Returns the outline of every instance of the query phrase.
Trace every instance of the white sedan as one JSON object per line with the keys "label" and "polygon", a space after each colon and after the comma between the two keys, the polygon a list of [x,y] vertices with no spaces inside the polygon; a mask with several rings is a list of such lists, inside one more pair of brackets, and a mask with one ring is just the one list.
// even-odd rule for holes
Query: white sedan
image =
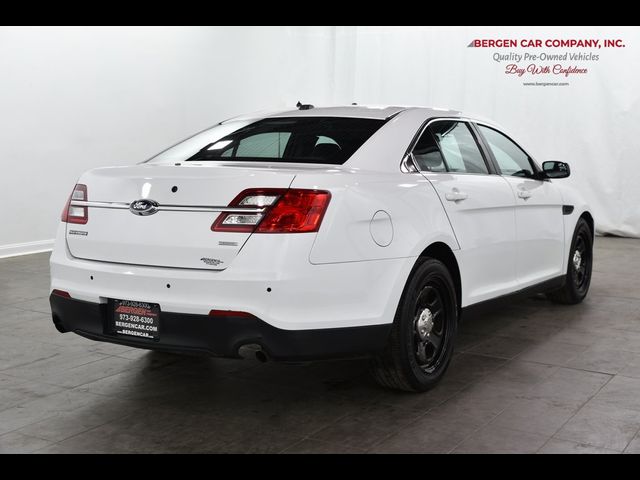
{"label": "white sedan", "polygon": [[230,119],[202,132],[135,166],[93,169],[81,176],[64,209],[51,262],[51,303],[54,325],[62,332],[73,332],[91,339],[143,348],[239,358],[252,351],[261,359],[300,361],[353,356],[372,356],[372,375],[386,387],[415,391],[425,391],[441,378],[451,360],[458,323],[466,307],[517,292],[546,292],[551,300],[572,304],[584,300],[590,285],[594,221],[583,198],[560,179],[570,174],[568,164],[554,161],[538,165],[522,147],[490,122],[469,118],[459,112],[426,108],[353,106],[330,108],[301,107],[295,111]]}

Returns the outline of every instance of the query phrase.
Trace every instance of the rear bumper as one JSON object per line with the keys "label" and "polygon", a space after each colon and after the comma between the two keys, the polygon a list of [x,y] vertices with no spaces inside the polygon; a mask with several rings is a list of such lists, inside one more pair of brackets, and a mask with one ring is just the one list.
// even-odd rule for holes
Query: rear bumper
{"label": "rear bumper", "polygon": [[336,329],[386,324],[392,322],[407,277],[415,262],[415,258],[404,258],[316,265],[310,263],[308,257],[315,239],[314,234],[284,235],[264,235],[249,239],[231,265],[222,271],[170,268],[122,264],[80,259],[71,256],[65,241],[65,224],[60,223],[56,245],[51,257],[51,290],[58,289],[69,293],[72,298],[96,304],[106,304],[109,298],[154,303],[161,305],[162,311],[207,316],[212,309],[248,312],[276,329],[297,331],[302,330]]}
{"label": "rear bumper", "polygon": [[216,356],[238,357],[238,351],[243,345],[252,344],[260,345],[267,355],[274,360],[299,361],[366,355],[380,351],[385,347],[391,325],[378,325],[338,328],[295,330],[285,330],[274,327],[256,317],[211,317],[207,315],[161,312],[160,319],[160,341],[116,335],[111,326],[108,303],[89,302],[51,294],[50,301],[54,324],[60,332],[73,332],[93,340],[109,342],[134,347],[182,353],[204,353]]}

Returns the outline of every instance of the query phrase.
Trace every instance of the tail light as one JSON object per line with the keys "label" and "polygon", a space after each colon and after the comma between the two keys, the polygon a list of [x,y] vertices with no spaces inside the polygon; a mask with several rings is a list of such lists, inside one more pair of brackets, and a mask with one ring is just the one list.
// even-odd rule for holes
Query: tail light
{"label": "tail light", "polygon": [[[212,225],[211,229],[216,232],[277,233],[300,233],[317,232],[319,228],[331,197],[328,191],[300,189],[249,189],[242,192],[230,203],[228,207],[238,207],[237,211],[221,214]],[[241,212],[246,208],[247,212]]]}
{"label": "tail light", "polygon": [[88,221],[88,206],[82,206],[74,205],[74,202],[88,202],[87,186],[82,184],[77,184],[74,189],[65,206],[61,216],[61,221],[63,222],[77,224],[86,224]]}

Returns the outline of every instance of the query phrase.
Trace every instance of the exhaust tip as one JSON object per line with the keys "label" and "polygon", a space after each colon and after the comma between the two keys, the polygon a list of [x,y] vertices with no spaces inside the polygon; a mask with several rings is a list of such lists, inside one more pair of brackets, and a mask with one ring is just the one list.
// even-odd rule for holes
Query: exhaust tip
{"label": "exhaust tip", "polygon": [[238,354],[241,358],[245,359],[250,358],[254,358],[263,363],[268,361],[268,357],[259,344],[246,344],[239,347]]}

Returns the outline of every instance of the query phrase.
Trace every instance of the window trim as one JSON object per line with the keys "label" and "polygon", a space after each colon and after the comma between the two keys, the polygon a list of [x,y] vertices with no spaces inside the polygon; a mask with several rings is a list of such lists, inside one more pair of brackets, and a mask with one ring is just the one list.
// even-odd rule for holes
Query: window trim
{"label": "window trim", "polygon": [[488,141],[481,131],[478,127],[481,126],[493,130],[507,138],[509,140],[524,153],[526,154],[534,172],[533,177],[515,177],[516,178],[525,178],[539,181],[544,180],[540,175],[542,170],[530,153],[511,137],[496,127],[488,123],[480,121],[473,121],[474,128],[477,132],[480,139],[489,156],[497,174],[504,177],[514,177],[514,176],[503,173],[492,151]]}
{"label": "window trim", "polygon": [[[404,173],[422,173],[439,174],[462,175],[487,175],[500,174],[489,157],[490,152],[486,151],[484,143],[480,138],[473,124],[474,120],[464,117],[432,117],[425,121],[412,140],[401,162],[401,171]],[[459,172],[452,172],[448,170],[448,166],[445,158],[440,146],[436,140],[436,144],[447,168],[447,172],[433,172],[426,170],[421,170],[413,154],[413,151],[419,140],[430,125],[440,121],[452,121],[466,124],[480,152],[487,169],[487,173]],[[416,171],[410,172],[406,165],[408,159]]]}

